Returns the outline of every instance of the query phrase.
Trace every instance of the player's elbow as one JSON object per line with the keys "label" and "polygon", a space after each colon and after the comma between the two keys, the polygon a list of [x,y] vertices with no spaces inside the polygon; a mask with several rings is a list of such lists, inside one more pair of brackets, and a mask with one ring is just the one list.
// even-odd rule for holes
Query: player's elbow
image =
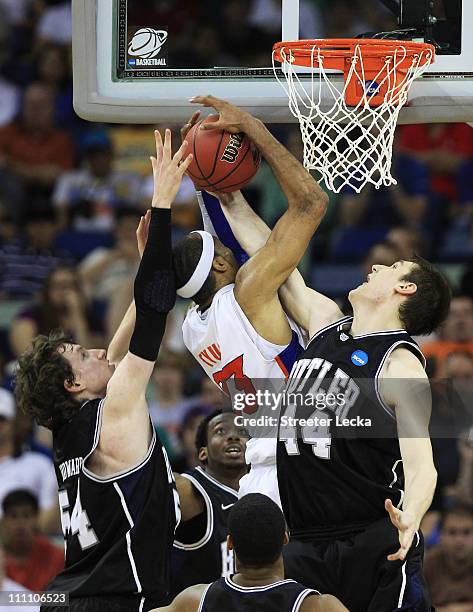
{"label": "player's elbow", "polygon": [[329,197],[325,192],[319,189],[316,191],[310,189],[306,189],[303,196],[299,200],[299,204],[298,208],[302,212],[314,215],[319,218],[323,217],[329,205]]}

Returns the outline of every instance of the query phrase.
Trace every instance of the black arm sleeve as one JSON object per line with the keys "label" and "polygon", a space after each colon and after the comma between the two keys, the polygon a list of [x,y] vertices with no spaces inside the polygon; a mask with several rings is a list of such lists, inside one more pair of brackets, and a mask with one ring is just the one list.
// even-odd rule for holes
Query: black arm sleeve
{"label": "black arm sleeve", "polygon": [[136,310],[136,322],[129,349],[131,353],[149,361],[156,361],[165,328],[167,314],[174,307],[176,291],[173,267],[171,235],[171,209],[162,209],[152,208],[151,218],[147,243],[134,284],[134,295]]}

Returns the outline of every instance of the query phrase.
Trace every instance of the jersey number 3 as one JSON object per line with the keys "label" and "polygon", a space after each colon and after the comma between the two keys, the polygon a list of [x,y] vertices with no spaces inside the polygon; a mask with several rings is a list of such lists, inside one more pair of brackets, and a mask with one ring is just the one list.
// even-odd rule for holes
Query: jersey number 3
{"label": "jersey number 3", "polygon": [[[243,355],[240,356],[229,362],[219,371],[213,374],[214,382],[223,390],[226,395],[231,396],[232,394],[229,389],[228,384],[229,380],[233,378],[235,390],[252,395],[254,398],[256,395],[256,391],[250,378],[243,373]],[[247,406],[243,410],[244,413],[251,414],[257,411],[257,406]]]}

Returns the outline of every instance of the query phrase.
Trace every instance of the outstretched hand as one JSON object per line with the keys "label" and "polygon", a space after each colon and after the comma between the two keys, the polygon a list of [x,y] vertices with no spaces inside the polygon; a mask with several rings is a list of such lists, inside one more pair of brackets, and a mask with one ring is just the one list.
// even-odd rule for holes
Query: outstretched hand
{"label": "outstretched hand", "polygon": [[389,515],[391,521],[398,531],[399,537],[400,547],[396,553],[388,555],[387,559],[390,561],[401,560],[405,559],[410,548],[415,534],[418,528],[412,516],[406,512],[395,507],[390,499],[386,499],[385,502],[385,508]]}
{"label": "outstretched hand", "polygon": [[220,129],[232,133],[246,132],[254,119],[251,115],[232,104],[224,100],[223,100],[210,95],[206,96],[196,96],[190,99],[190,103],[199,104],[208,107],[213,107],[219,114],[219,119],[214,122],[207,122],[202,125],[202,129],[210,130],[213,129]]}
{"label": "outstretched hand", "polygon": [[152,207],[159,208],[171,208],[171,205],[178,192],[182,179],[193,157],[190,153],[183,161],[183,157],[188,145],[187,141],[184,141],[176,153],[172,157],[171,140],[171,130],[166,129],[165,134],[165,139],[163,144],[160,132],[155,129],[156,151],[156,157],[151,157],[153,172],[154,189],[152,203]]}

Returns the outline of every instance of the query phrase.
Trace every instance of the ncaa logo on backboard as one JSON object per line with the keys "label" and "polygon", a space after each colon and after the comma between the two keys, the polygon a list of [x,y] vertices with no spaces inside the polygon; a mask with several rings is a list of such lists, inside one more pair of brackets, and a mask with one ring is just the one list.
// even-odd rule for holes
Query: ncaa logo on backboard
{"label": "ncaa logo on backboard", "polygon": [[167,66],[167,61],[166,45],[168,37],[168,32],[164,29],[156,29],[145,27],[136,30],[132,35],[128,47],[128,64],[132,67],[141,67]]}

